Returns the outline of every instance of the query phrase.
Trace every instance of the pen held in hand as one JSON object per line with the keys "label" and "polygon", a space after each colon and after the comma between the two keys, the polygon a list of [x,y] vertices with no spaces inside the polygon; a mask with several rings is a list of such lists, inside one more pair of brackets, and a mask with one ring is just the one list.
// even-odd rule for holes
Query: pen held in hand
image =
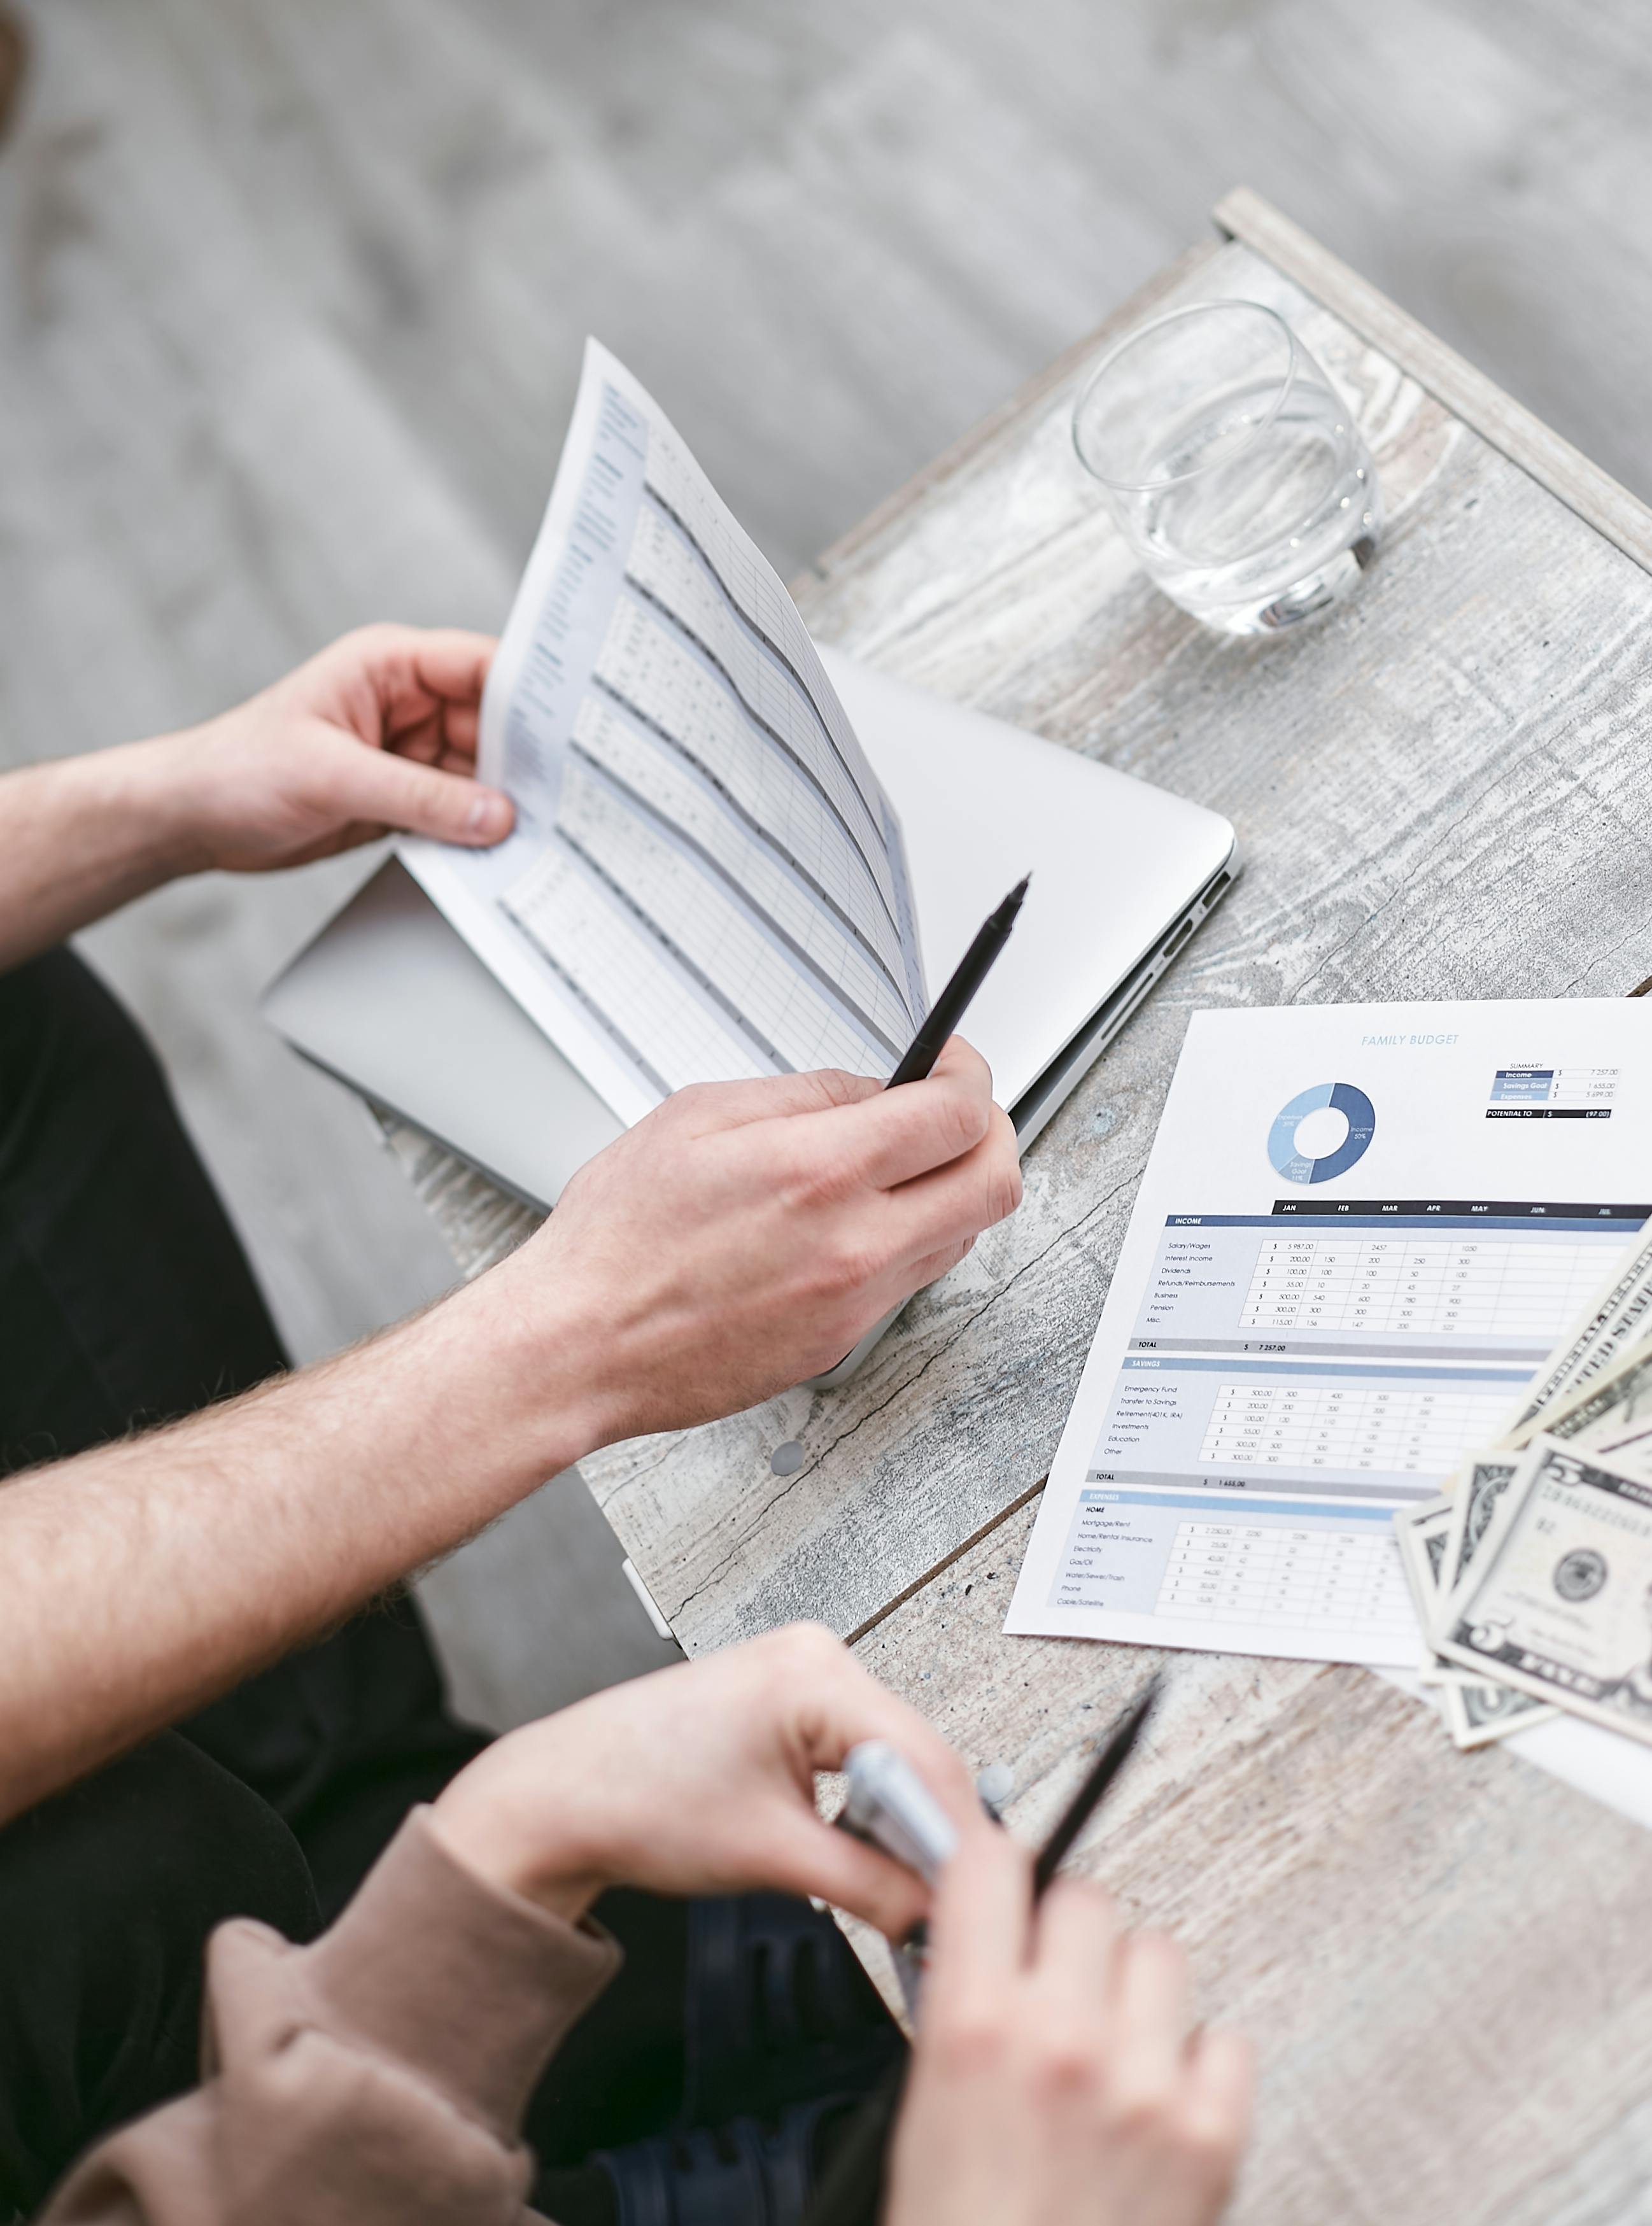
{"label": "pen held in hand", "polygon": [[[909,2056],[897,2062],[861,2106],[845,2130],[806,2215],[805,2226],[874,2226],[887,2168],[887,2157],[905,2088]],[[1032,1895],[1035,1905],[1040,1900],[1099,1803],[1128,1761],[1156,1704],[1162,1681],[1155,1672],[1110,1730],[1078,1790],[1041,1848],[1034,1863]]]}
{"label": "pen held in hand", "polygon": [[1030,873],[1013,889],[980,929],[946,985],[939,994],[886,1085],[890,1088],[927,1078],[943,1047],[959,1023],[1005,945],[1026,897],[1031,877]]}

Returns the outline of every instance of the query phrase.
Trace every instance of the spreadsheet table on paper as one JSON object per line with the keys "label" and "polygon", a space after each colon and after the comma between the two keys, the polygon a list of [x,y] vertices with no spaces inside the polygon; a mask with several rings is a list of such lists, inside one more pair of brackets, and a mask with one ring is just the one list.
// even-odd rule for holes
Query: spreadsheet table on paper
{"label": "spreadsheet table on paper", "polygon": [[682,1085],[833,1066],[886,1076],[909,1043],[927,1004],[901,829],[785,587],[724,506],[665,417],[622,366],[592,341],[550,503],[493,665],[483,703],[479,770],[512,796],[517,824],[503,843],[480,853],[406,842],[403,862],[511,991],[624,1120],[634,1120]]}
{"label": "spreadsheet table on paper", "polygon": [[1652,1115],[1652,1015],[1625,1005],[1557,1002],[1513,1005],[1312,1008],[1196,1014],[1017,1589],[1008,1628],[1401,1664],[1415,1658],[1419,1637],[1391,1533],[1394,1510],[1436,1493],[1461,1462],[1505,1431],[1534,1370],[1614,1273],[1649,1214],[1642,1136]]}

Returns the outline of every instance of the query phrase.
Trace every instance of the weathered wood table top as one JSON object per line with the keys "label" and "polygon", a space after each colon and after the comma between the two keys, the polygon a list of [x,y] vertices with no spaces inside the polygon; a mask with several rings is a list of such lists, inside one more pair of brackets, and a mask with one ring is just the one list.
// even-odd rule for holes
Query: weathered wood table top
{"label": "weathered wood table top", "polygon": [[[1249,194],[1217,210],[1221,239],[1191,254],[821,560],[797,593],[813,631],[866,659],[1216,808],[1236,824],[1247,874],[1027,1156],[1023,1209],[908,1311],[855,1381],[834,1392],[796,1391],[716,1427],[620,1446],[583,1466],[599,1502],[690,1654],[808,1615],[828,1622],[967,1752],[1013,1771],[1013,1823],[1036,1834],[1073,1785],[1088,1740],[1158,1658],[1138,1648],[1003,1638],[1000,1627],[1046,1471],[1082,1368],[1191,1007],[1296,1002],[1621,994],[1652,970],[1652,515]],[[1181,1654],[1154,1728],[1086,1854],[1140,1915],[1175,1928],[1196,1956],[1204,2012],[1256,2034],[1265,2065],[1258,2135],[1233,2216],[1260,2225],[1598,2226],[1643,2218],[1652,2169],[1652,1839],[1496,1748],[1459,1756],[1426,1711],[1363,1671]],[[1204,633],[1148,586],[1071,455],[1067,417],[1083,370],[1112,334],[1172,302],[1232,293],[1283,311],[1353,401],[1377,463],[1388,518],[1379,563],[1348,603],[1298,638],[1239,640]],[[524,1216],[444,1154],[404,1131],[396,1142],[467,1267],[479,1266],[522,1234]],[[771,1455],[796,1442],[802,1466],[777,1474]]]}

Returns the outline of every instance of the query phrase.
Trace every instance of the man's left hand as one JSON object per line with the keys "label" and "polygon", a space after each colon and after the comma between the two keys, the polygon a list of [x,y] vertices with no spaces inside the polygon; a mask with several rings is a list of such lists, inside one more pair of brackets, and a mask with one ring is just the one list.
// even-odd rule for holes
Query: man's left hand
{"label": "man's left hand", "polygon": [[510,799],[473,779],[481,693],[497,644],[485,634],[383,624],[354,631],[238,709],[145,747],[164,758],[168,785],[195,867],[254,873],[307,863],[399,830],[478,848],[497,843],[514,824]]}

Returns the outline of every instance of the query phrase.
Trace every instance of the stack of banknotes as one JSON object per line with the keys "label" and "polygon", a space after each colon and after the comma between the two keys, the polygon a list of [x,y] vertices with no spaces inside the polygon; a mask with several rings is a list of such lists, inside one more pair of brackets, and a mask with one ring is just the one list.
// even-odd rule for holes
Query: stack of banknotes
{"label": "stack of banknotes", "polygon": [[1566,1710],[1652,1744],[1652,1235],[1649,1236],[1548,1357],[1499,1441],[1460,1467],[1441,1497],[1395,1515],[1401,1554],[1425,1637],[1422,1682],[1439,1688],[1447,1721],[1459,1747],[1476,1747]]}

